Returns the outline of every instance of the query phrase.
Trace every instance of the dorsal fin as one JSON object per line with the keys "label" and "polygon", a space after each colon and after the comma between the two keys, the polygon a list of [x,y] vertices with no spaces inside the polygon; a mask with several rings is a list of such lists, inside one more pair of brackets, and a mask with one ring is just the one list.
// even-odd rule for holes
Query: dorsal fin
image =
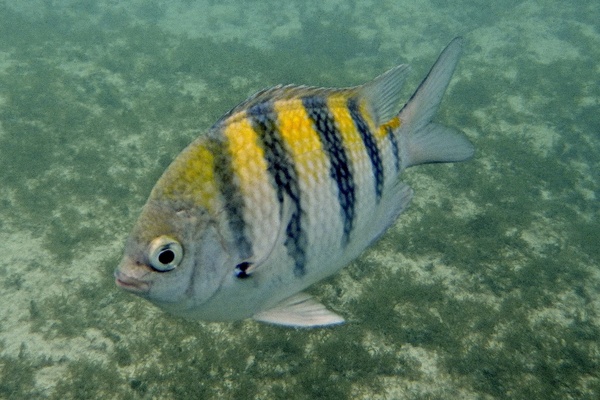
{"label": "dorsal fin", "polygon": [[359,96],[365,100],[376,125],[379,126],[389,121],[398,113],[399,109],[401,90],[410,69],[408,65],[402,64],[389,70],[363,85],[358,88]]}
{"label": "dorsal fin", "polygon": [[321,96],[326,97],[334,93],[346,93],[350,96],[352,92],[356,92],[359,87],[341,88],[327,88],[299,85],[278,85],[273,87],[261,90],[257,92],[236,106],[228,112],[220,119],[215,123],[213,127],[217,127],[226,120],[237,113],[239,113],[257,105],[264,103],[282,100],[289,100],[307,96]]}
{"label": "dorsal fin", "polygon": [[367,83],[361,86],[342,88],[326,88],[298,85],[280,85],[265,89],[257,92],[225,114],[214,126],[218,126],[224,121],[236,114],[262,103],[281,100],[292,99],[308,96],[321,96],[326,97],[332,94],[345,94],[349,97],[357,95],[366,101],[376,124],[380,125],[392,119],[399,109],[400,91],[410,68],[406,65],[400,65],[391,69]]}

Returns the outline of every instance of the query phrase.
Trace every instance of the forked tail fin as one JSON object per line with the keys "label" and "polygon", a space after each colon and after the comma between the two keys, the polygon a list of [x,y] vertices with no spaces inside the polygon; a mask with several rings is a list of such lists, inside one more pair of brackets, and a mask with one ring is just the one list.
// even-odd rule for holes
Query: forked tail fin
{"label": "forked tail fin", "polygon": [[464,135],[453,129],[431,122],[439,107],[440,103],[461,55],[463,43],[463,38],[457,37],[444,49],[427,75],[410,99],[402,109],[399,114],[401,125],[397,132],[398,139],[400,143],[402,166],[404,168],[424,163],[464,161],[472,157],[474,150],[473,146]]}

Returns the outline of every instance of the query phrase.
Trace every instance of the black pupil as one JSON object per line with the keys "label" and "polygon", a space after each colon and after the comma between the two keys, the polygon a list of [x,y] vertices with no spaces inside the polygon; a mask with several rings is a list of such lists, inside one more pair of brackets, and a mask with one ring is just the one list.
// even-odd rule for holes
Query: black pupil
{"label": "black pupil", "polygon": [[170,263],[174,261],[175,257],[175,255],[173,251],[169,249],[164,249],[166,250],[161,251],[158,257],[159,262],[164,265],[170,264]]}

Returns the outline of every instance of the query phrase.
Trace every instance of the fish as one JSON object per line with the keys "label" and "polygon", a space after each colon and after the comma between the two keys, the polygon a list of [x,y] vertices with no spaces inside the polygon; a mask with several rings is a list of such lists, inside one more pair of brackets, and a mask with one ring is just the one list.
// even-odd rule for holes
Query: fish
{"label": "fish", "polygon": [[260,91],[231,110],[178,154],[154,186],[126,242],[123,257],[114,273],[117,286],[149,301],[169,314],[188,319],[212,322],[250,319],[289,327],[317,327],[344,323],[344,318],[302,290],[345,267],[381,237],[407,207],[414,191],[399,179],[405,169],[420,164],[465,161],[474,155],[474,145],[460,132],[432,121],[460,58],[464,40],[458,36],[448,44],[409,100],[401,107],[401,90],[410,68],[402,63],[361,86],[339,88],[281,85]]}

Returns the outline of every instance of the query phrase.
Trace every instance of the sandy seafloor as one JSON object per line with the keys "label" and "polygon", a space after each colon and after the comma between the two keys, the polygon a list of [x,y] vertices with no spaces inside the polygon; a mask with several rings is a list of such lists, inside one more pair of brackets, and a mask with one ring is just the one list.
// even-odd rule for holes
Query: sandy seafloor
{"label": "sandy seafloor", "polygon": [[[195,0],[153,1],[68,0],[0,2],[0,399],[107,399],[600,399],[600,116],[600,8],[597,1],[455,1],[344,1],[338,0],[221,2]],[[309,292],[348,320],[345,325],[329,329],[294,330],[246,321],[231,323],[189,322],[166,315],[148,303],[115,288],[112,276],[126,237],[153,184],[173,157],[226,111],[258,89],[281,83],[344,86],[362,83],[398,63],[410,63],[413,68],[406,92],[407,98],[447,42],[457,34],[467,38],[465,53],[436,120],[463,130],[477,147],[476,158],[465,164],[420,166],[406,171],[405,180],[417,191],[412,206],[374,247],[335,276],[310,288]]]}

